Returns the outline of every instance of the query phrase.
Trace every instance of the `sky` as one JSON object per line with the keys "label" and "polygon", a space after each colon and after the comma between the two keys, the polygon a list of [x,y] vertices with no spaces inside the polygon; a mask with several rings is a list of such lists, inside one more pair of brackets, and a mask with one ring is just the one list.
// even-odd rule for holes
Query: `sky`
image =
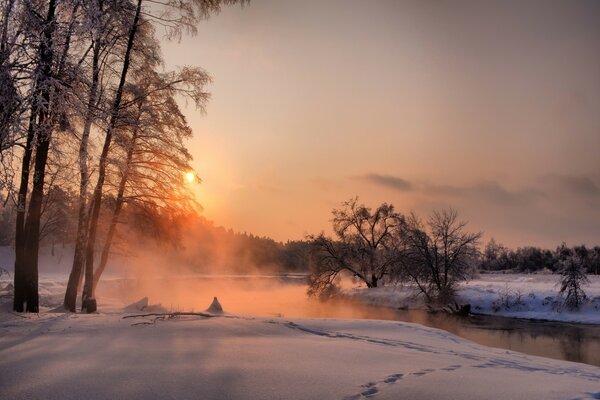
{"label": "sky", "polygon": [[188,143],[202,184],[195,189],[205,217],[222,226],[282,241],[304,238],[308,233],[330,232],[331,210],[354,196],[373,208],[384,202],[393,203],[398,211],[426,217],[432,210],[454,207],[470,228],[511,247],[531,245],[553,247],[563,241],[572,244],[600,245],[600,1],[493,1],[252,0],[248,6],[225,7],[221,13],[200,24],[197,35],[177,42],[163,41],[163,52],[168,67],[187,65],[203,66],[214,79],[208,90],[213,94],[204,114],[187,104],[184,111],[196,136]]}

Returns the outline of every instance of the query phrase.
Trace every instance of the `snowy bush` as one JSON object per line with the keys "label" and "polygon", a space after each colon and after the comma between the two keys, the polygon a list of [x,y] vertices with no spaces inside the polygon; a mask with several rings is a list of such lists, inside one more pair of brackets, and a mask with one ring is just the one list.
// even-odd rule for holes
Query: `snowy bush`
{"label": "snowy bush", "polygon": [[[526,304],[523,299],[523,295],[520,289],[513,290],[506,286],[503,290],[499,292],[498,298],[492,303],[491,307],[494,312],[498,312],[502,310],[511,311],[518,311],[522,309]],[[530,293],[529,296],[531,298],[533,293]]]}

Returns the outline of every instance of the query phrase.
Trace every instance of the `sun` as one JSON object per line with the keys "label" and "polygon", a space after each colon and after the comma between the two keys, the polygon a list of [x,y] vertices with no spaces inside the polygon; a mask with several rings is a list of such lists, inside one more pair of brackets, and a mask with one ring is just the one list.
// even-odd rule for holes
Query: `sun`
{"label": "sun", "polygon": [[196,176],[194,172],[190,171],[190,172],[185,173],[184,177],[185,181],[189,183],[193,183],[195,180]]}

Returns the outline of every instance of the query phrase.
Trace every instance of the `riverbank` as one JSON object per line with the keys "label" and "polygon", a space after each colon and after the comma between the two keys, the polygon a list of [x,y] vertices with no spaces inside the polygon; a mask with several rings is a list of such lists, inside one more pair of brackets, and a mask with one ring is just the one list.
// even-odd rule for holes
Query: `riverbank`
{"label": "riverbank", "polygon": [[[558,295],[558,275],[544,274],[481,274],[477,278],[465,283],[459,284],[457,292],[457,301],[462,304],[470,304],[473,312],[478,314],[517,318],[591,324],[600,324],[600,276],[589,276],[590,283],[583,287],[589,299],[580,310],[571,311],[560,306],[561,299]],[[371,305],[405,309],[409,308],[424,309],[425,305],[422,297],[414,287],[409,285],[399,285],[371,289],[363,288],[347,289],[342,292],[342,296],[356,300]]]}

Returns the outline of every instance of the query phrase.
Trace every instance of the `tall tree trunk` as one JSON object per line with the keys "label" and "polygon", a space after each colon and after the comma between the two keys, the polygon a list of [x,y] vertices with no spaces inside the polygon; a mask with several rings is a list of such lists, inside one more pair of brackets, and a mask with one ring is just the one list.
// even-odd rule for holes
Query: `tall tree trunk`
{"label": "tall tree trunk", "polygon": [[37,108],[34,103],[31,108],[26,143],[22,160],[20,184],[17,201],[17,208],[15,238],[15,255],[14,278],[14,295],[13,310],[16,312],[23,312],[26,300],[25,274],[24,267],[25,227],[25,220],[27,201],[26,201],[29,182],[31,159],[33,151],[33,142],[35,131],[35,116],[37,113]]}
{"label": "tall tree trunk", "polygon": [[80,182],[79,193],[79,199],[78,222],[76,239],[73,263],[68,282],[64,300],[64,305],[66,309],[72,312],[76,312],[76,302],[78,289],[80,285],[83,267],[85,260],[85,251],[88,225],[87,210],[87,190],[89,179],[87,162],[89,137],[92,123],[94,118],[94,109],[96,105],[100,70],[99,65],[100,47],[97,37],[93,52],[92,80],[80,146],[79,151]]}
{"label": "tall tree trunk", "polygon": [[[25,229],[25,221],[27,202],[27,195],[29,183],[31,160],[33,152],[33,147],[36,128],[36,119],[38,112],[38,102],[34,99],[31,104],[25,147],[23,152],[21,169],[20,184],[17,199],[17,210],[15,232],[15,254],[14,277],[14,291],[13,310],[17,312],[23,312],[25,309],[26,297],[26,289],[24,265]],[[7,51],[8,41],[8,28],[9,20],[14,4],[14,0],[8,2],[5,10],[2,31],[2,38],[0,48],[3,63],[8,59]],[[33,83],[32,93],[37,93],[39,87],[37,80]]]}
{"label": "tall tree trunk", "polygon": [[369,287],[373,288],[378,287],[378,278],[374,275],[376,274],[372,274],[371,281],[371,286]]}
{"label": "tall tree trunk", "polygon": [[99,163],[98,180],[96,184],[91,202],[91,210],[89,218],[89,227],[86,253],[85,276],[85,280],[82,298],[82,310],[86,309],[88,299],[92,298],[93,286],[94,248],[102,196],[103,185],[105,180],[107,157],[113,134],[116,124],[124,87],[126,80],[130,62],[130,58],[138,26],[142,2],[144,0],[138,0],[135,13],[134,19],[128,34],[128,41],[123,63],[122,71],[119,84],[117,89],[111,111],[111,115]]}
{"label": "tall tree trunk", "polygon": [[38,272],[39,233],[43,196],[45,170],[52,130],[49,116],[50,102],[50,88],[52,61],[54,57],[53,40],[55,25],[56,0],[50,0],[45,24],[43,37],[40,47],[40,62],[39,74],[43,82],[39,87],[41,98],[44,103],[45,107],[39,107],[37,124],[30,125],[36,128],[32,130],[36,133],[36,148],[33,186],[24,227],[20,233],[18,224],[16,233],[21,235],[20,247],[16,252],[20,260],[15,262],[15,268],[21,269],[20,283],[22,292],[17,295],[17,290],[15,286],[15,300],[20,300],[20,305],[15,301],[15,308],[23,309],[23,300],[27,303],[26,312],[39,312]]}

